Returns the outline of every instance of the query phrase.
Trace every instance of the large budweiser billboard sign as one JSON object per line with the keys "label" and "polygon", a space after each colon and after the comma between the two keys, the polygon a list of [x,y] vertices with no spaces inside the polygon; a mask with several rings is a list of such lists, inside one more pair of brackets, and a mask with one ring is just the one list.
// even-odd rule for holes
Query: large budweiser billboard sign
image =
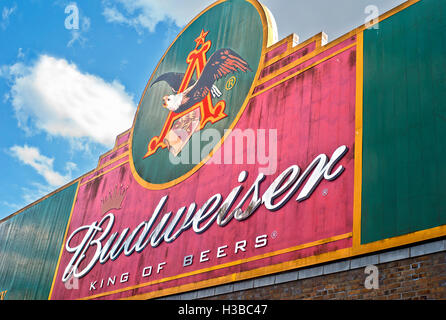
{"label": "large budweiser billboard sign", "polygon": [[168,48],[154,70],[147,70],[148,82],[142,95],[131,128],[117,136],[113,149],[101,156],[96,168],[12,215],[0,221],[0,299],[148,299],[184,293],[215,295],[253,285],[297,279],[308,266],[324,266],[342,260],[342,267],[353,261],[365,261],[370,254],[446,236],[445,192],[442,186],[446,176],[443,163],[446,155],[443,139],[446,134],[445,27],[443,14],[446,9],[446,2],[435,0],[410,0],[330,42],[322,32],[302,42],[294,33],[278,42],[275,21],[268,9],[255,0],[218,0],[200,13],[185,27]]}
{"label": "large budweiser billboard sign", "polygon": [[86,299],[149,298],[225,283],[289,269],[310,258],[332,259],[338,251],[352,246],[356,83],[356,37],[347,38],[332,49],[301,64],[295,63],[322,45],[320,38],[303,46],[287,74],[275,75],[274,51],[267,49],[274,37],[273,19],[257,1],[227,1],[216,2],[201,13],[178,36],[162,58],[151,77],[142,96],[132,129],[118,137],[115,149],[103,158],[97,170],[80,180],[50,296],[52,298]]}

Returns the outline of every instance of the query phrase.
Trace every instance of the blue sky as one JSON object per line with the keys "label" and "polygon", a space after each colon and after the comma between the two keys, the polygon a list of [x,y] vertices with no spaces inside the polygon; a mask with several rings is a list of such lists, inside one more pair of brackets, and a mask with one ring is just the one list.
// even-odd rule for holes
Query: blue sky
{"label": "blue sky", "polygon": [[[145,86],[158,61],[172,41],[186,23],[213,1],[201,0],[87,0],[69,1],[27,0],[0,0],[0,177],[0,220],[96,167],[98,158],[113,146],[116,135],[130,128],[136,108]],[[405,1],[401,0],[266,0],[262,2],[267,5],[276,18],[280,39],[293,32],[297,33],[302,41],[321,31],[325,31],[332,40],[362,24],[373,14],[380,14]]]}

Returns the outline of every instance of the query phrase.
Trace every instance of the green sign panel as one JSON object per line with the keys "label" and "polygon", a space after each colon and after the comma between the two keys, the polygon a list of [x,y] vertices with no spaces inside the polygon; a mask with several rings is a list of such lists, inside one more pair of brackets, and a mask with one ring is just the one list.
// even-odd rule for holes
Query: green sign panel
{"label": "green sign panel", "polygon": [[368,243],[446,224],[446,189],[443,184],[446,180],[446,170],[444,164],[446,157],[446,145],[444,141],[446,134],[446,42],[445,1],[431,0],[424,0],[379,23],[379,29],[364,30],[364,114],[362,212],[362,243]]}

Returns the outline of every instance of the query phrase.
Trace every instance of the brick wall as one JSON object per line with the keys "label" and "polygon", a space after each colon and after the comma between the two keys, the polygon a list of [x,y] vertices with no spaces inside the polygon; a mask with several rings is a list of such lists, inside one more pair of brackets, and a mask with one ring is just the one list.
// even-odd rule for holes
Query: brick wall
{"label": "brick wall", "polygon": [[365,268],[361,268],[289,282],[230,293],[207,298],[211,300],[280,300],[306,299],[315,300],[319,299],[330,300],[346,299],[365,300],[382,299],[386,300],[411,299],[446,299],[446,251],[417,257],[405,259],[376,265],[379,271],[379,289],[366,289],[364,283],[367,276]]}

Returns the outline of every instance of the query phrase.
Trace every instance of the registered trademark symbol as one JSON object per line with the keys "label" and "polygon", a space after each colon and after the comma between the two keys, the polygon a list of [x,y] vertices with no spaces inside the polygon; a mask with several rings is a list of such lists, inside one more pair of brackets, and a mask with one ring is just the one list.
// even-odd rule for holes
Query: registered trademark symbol
{"label": "registered trademark symbol", "polygon": [[231,76],[233,77],[229,78],[225,85],[225,89],[228,91],[232,89],[235,85],[237,81],[237,78],[235,76]]}
{"label": "registered trademark symbol", "polygon": [[324,196],[327,196],[328,194],[328,189],[324,189],[322,192],[323,197]]}
{"label": "registered trademark symbol", "polygon": [[271,234],[271,236],[273,239],[277,238],[278,234],[278,233],[275,229]]}

